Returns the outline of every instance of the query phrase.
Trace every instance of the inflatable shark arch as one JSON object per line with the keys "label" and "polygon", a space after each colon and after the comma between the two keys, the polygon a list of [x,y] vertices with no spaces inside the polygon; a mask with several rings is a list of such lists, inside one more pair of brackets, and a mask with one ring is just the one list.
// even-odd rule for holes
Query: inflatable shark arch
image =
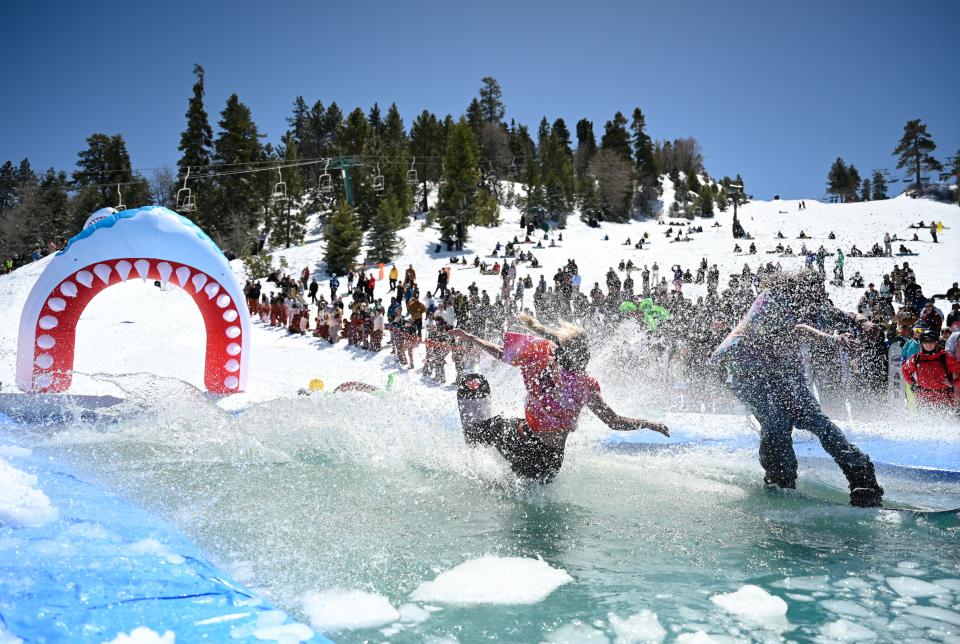
{"label": "inflatable shark arch", "polygon": [[31,290],[21,316],[17,360],[17,386],[25,392],[60,392],[69,389],[72,379],[76,326],[85,308],[98,293],[115,284],[137,278],[178,286],[192,296],[203,318],[206,334],[204,381],[207,390],[214,393],[233,393],[245,389],[249,359],[249,315],[244,295],[223,253],[211,239],[190,220],[166,208],[150,206],[121,212],[108,208],[99,210],[88,219],[83,230],[53,257]]}

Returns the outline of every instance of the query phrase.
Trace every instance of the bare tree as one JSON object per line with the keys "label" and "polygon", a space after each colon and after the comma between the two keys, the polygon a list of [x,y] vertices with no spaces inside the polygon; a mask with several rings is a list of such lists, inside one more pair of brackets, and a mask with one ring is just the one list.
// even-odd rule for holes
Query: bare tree
{"label": "bare tree", "polygon": [[150,199],[154,204],[170,208],[175,207],[175,193],[177,189],[177,181],[170,167],[166,165],[155,168],[149,183]]}
{"label": "bare tree", "polygon": [[596,178],[601,199],[603,203],[605,212],[610,219],[617,221],[625,221],[629,218],[633,187],[631,162],[612,150],[600,150],[592,159],[589,166],[591,175]]}

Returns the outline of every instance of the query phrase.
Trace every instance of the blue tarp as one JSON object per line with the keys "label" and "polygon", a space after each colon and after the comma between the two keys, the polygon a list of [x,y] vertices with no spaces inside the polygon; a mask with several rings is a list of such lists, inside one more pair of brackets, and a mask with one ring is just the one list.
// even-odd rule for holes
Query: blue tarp
{"label": "blue tarp", "polygon": [[[310,629],[276,610],[214,568],[188,539],[141,509],[82,480],[58,464],[35,456],[7,458],[13,467],[37,476],[39,486],[58,510],[59,519],[44,526],[32,528],[0,526],[0,630],[29,642],[105,642],[142,625],[162,635],[167,630],[175,632],[177,642],[212,641],[269,641],[285,635],[285,641],[297,641],[296,635],[309,637]],[[326,642],[321,636],[310,640]]]}

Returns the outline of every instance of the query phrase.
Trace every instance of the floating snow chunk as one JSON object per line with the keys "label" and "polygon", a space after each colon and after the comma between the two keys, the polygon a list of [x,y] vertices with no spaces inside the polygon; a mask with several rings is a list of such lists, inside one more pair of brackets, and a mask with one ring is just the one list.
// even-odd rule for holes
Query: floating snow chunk
{"label": "floating snow chunk", "polygon": [[415,604],[403,604],[399,609],[400,620],[408,624],[418,624],[424,622],[429,618],[431,613],[425,609]]}
{"label": "floating snow chunk", "polygon": [[771,585],[775,587],[791,590],[822,591],[826,591],[830,590],[829,581],[829,577],[825,576],[800,576],[798,577],[788,577]]}
{"label": "floating snow chunk", "polygon": [[107,644],[175,644],[175,634],[171,631],[165,631],[163,635],[160,635],[148,627],[141,626],[132,630],[129,634],[125,633],[121,633]]}
{"label": "floating snow chunk", "polygon": [[4,444],[0,444],[0,458],[19,458],[28,457],[32,454],[32,450],[14,445]]}
{"label": "floating snow chunk", "polygon": [[75,284],[71,282],[67,281],[61,284],[60,289],[61,293],[67,297],[72,298],[77,296],[78,290]]}
{"label": "floating snow chunk", "polygon": [[923,617],[951,624],[955,626],[960,626],[960,613],[942,608],[927,606],[911,606],[906,608],[906,612]]}
{"label": "floating snow chunk", "polygon": [[175,272],[178,282],[181,288],[185,288],[190,278],[191,272],[189,268],[185,266],[180,266],[182,267],[177,268]]}
{"label": "floating snow chunk", "polygon": [[380,627],[400,619],[400,613],[392,606],[387,598],[381,595],[355,590],[329,590],[321,592],[312,591],[305,594],[301,600],[303,608],[314,628],[321,632],[334,632],[343,630]]}
{"label": "floating snow chunk", "polygon": [[862,606],[852,601],[844,600],[826,600],[821,602],[821,605],[828,610],[835,613],[848,616],[866,618],[872,616],[873,612]]}
{"label": "floating snow chunk", "polygon": [[194,286],[195,292],[199,293],[208,280],[207,276],[202,273],[197,273],[191,278],[191,282]]}
{"label": "floating snow chunk", "polygon": [[411,595],[411,599],[458,605],[487,604],[533,604],[542,601],[557,588],[574,580],[565,570],[552,568],[549,564],[539,559],[512,557],[500,557],[487,555],[461,564],[439,575],[435,580],[422,583]]}
{"label": "floating snow chunk", "polygon": [[608,614],[609,625],[616,635],[615,644],[628,644],[636,642],[660,642],[666,637],[667,633],[658,620],[656,613],[648,609],[643,609],[638,613],[626,619],[622,619],[612,612]]}
{"label": "floating snow chunk", "polygon": [[755,585],[749,584],[732,593],[726,593],[715,595],[710,598],[712,602],[731,613],[759,622],[778,624],[784,624],[787,610],[787,603],[781,598],[770,594],[763,589]]}
{"label": "floating snow chunk", "polygon": [[823,637],[833,641],[850,642],[869,640],[874,640],[878,636],[873,631],[865,627],[843,619],[841,619],[821,626],[820,633]]}
{"label": "floating snow chunk", "polygon": [[266,627],[255,630],[252,635],[259,640],[278,642],[284,644],[292,644],[302,642],[313,638],[313,631],[304,624],[292,623]]}
{"label": "floating snow chunk", "polygon": [[701,630],[694,633],[684,633],[678,636],[675,641],[679,644],[715,644],[719,641],[713,638],[704,631]]}
{"label": "floating snow chunk", "polygon": [[13,527],[39,527],[57,519],[58,512],[44,492],[36,487],[37,481],[36,477],[11,466],[4,460],[0,459],[0,526]]}
{"label": "floating snow chunk", "polygon": [[104,284],[108,284],[110,275],[113,269],[110,265],[106,264],[98,264],[94,267],[93,271],[96,275]]}
{"label": "floating snow chunk", "polygon": [[66,307],[66,302],[64,299],[57,297],[53,297],[48,300],[47,304],[49,308],[55,312],[59,312],[63,311]]}
{"label": "floating snow chunk", "polygon": [[891,577],[886,579],[887,584],[896,592],[903,597],[929,597],[949,593],[948,589],[922,580],[910,577]]}
{"label": "floating snow chunk", "polygon": [[127,550],[133,554],[154,555],[165,559],[168,563],[176,565],[183,564],[185,561],[184,557],[172,551],[165,545],[153,539],[148,538],[137,542],[128,546]]}
{"label": "floating snow chunk", "polygon": [[86,270],[82,270],[77,273],[75,277],[76,281],[82,285],[88,288],[92,286],[94,277],[93,274]]}
{"label": "floating snow chunk", "polygon": [[148,279],[150,264],[146,259],[139,259],[134,262],[134,266],[139,276],[144,280]]}
{"label": "floating snow chunk", "polygon": [[960,579],[935,579],[934,583],[939,586],[950,589],[956,592],[960,593]]}
{"label": "floating snow chunk", "polygon": [[585,644],[602,643],[608,644],[609,640],[603,632],[592,627],[578,620],[575,620],[571,623],[563,626],[545,636],[543,641],[552,644],[562,644],[581,643]]}
{"label": "floating snow chunk", "polygon": [[157,265],[157,269],[161,279],[162,284],[166,286],[173,271],[173,268],[171,264],[167,262],[161,262]]}
{"label": "floating snow chunk", "polygon": [[130,273],[132,266],[129,262],[125,260],[120,260],[116,265],[116,269],[122,281],[126,282]]}

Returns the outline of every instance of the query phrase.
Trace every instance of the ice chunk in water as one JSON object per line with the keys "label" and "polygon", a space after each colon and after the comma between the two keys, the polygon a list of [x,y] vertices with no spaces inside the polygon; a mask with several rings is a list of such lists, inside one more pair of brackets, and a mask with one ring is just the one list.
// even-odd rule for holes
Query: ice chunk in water
{"label": "ice chunk in water", "polygon": [[870,640],[876,639],[877,635],[871,630],[865,627],[844,619],[841,619],[834,622],[827,623],[821,627],[820,632],[823,637],[832,641],[851,642]]}
{"label": "ice chunk in water", "polygon": [[609,641],[604,633],[578,620],[574,620],[572,623],[565,625],[545,636],[544,641],[553,644],[570,644],[574,643],[593,644],[608,643]]}
{"label": "ice chunk in water", "polygon": [[129,634],[125,633],[118,634],[117,637],[110,641],[109,644],[174,644],[175,640],[175,634],[171,631],[165,631],[162,636],[151,629],[144,626],[140,626],[132,630]]}
{"label": "ice chunk in water", "polygon": [[790,590],[823,591],[829,590],[829,578],[826,576],[800,576],[796,577],[788,577],[773,584],[774,587],[782,588]]}
{"label": "ice chunk in water", "polygon": [[638,613],[626,619],[622,619],[612,612],[608,614],[609,625],[616,635],[615,644],[625,644],[637,642],[661,642],[666,636],[666,631],[659,622],[656,613],[648,609],[643,609]]}
{"label": "ice chunk in water", "polygon": [[928,597],[948,593],[948,589],[922,580],[909,577],[891,577],[886,579],[887,584],[896,592],[900,595],[906,597]]}
{"label": "ice chunk in water", "polygon": [[0,458],[0,526],[19,527],[39,527],[57,519],[58,512],[44,492],[37,487],[37,478],[10,465]]}
{"label": "ice chunk in water", "polygon": [[927,606],[912,606],[906,609],[906,612],[923,617],[928,618],[958,626],[960,626],[960,613],[942,608]]}
{"label": "ice chunk in water", "polygon": [[732,593],[726,593],[715,595],[710,598],[712,602],[731,613],[759,622],[763,622],[773,625],[786,625],[785,615],[787,611],[787,603],[781,598],[770,594],[765,590],[757,586],[749,584]]}
{"label": "ice chunk in water", "polygon": [[864,607],[852,601],[842,600],[827,600],[821,602],[821,605],[832,612],[848,616],[866,618],[870,617],[873,613]]}
{"label": "ice chunk in water", "polygon": [[534,604],[543,600],[558,587],[572,581],[572,577],[564,570],[552,568],[549,564],[539,559],[512,557],[498,557],[489,555],[465,562],[439,575],[435,580],[422,583],[411,595],[411,599],[458,605],[487,604]]}
{"label": "ice chunk in water", "polygon": [[319,631],[327,633],[350,629],[369,628],[376,628],[394,622],[400,618],[400,614],[391,604],[387,598],[382,595],[355,590],[328,590],[320,592],[314,591],[306,593],[302,598],[302,606],[313,627]]}

